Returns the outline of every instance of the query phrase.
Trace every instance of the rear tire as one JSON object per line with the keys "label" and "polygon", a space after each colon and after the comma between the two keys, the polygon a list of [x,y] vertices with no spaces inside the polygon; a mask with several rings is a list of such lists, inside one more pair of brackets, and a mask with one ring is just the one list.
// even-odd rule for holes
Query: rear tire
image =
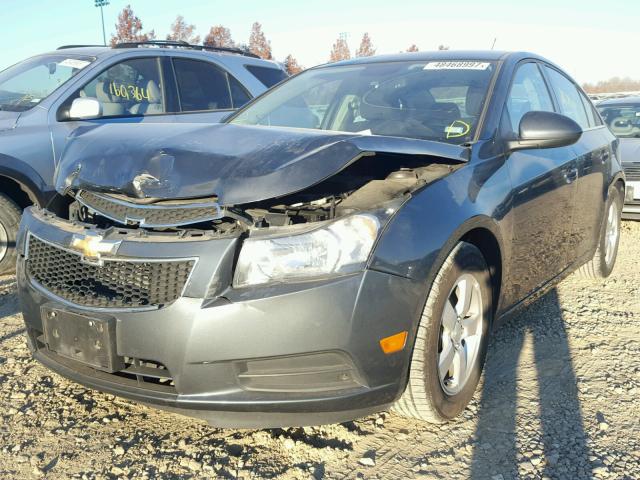
{"label": "rear tire", "polygon": [[621,223],[621,214],[623,206],[623,198],[622,194],[618,188],[612,186],[609,190],[602,227],[599,235],[597,248],[593,258],[578,269],[579,275],[585,278],[594,279],[600,279],[607,278],[612,272],[614,268],[617,256],[620,237]]}
{"label": "rear tire", "polygon": [[4,194],[0,193],[0,274],[6,274],[15,272],[16,260],[16,251],[15,247],[22,211],[17,204]]}
{"label": "rear tire", "polygon": [[459,415],[466,407],[473,396],[482,372],[493,314],[492,291],[488,266],[480,250],[472,244],[460,241],[448,256],[436,277],[427,298],[417,331],[406,390],[392,409],[403,415],[436,424],[443,423]]}

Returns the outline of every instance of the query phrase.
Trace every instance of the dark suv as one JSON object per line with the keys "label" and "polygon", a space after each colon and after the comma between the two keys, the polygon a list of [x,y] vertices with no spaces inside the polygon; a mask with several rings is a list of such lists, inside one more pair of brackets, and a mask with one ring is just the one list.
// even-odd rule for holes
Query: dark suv
{"label": "dark suv", "polygon": [[539,295],[579,267],[586,276],[607,277],[614,267],[620,233],[620,214],[625,185],[616,140],[580,87],[559,68],[536,54],[445,51],[362,58],[310,69],[271,89],[222,124],[207,126],[155,124],[136,129],[111,124],[78,133],[56,169],[56,187],[71,203],[65,218],[35,207],[25,212],[19,237],[18,286],[30,348],[37,359],[58,373],[97,389],[202,418],[218,425],[249,426],[301,425],[348,420],[393,405],[402,414],[438,423],[457,416],[472,398],[482,371],[488,339],[507,314]]}
{"label": "dark suv", "polygon": [[68,141],[79,126],[85,129],[106,123],[211,123],[216,122],[287,76],[279,64],[257,58],[240,50],[194,46],[179,42],[145,42],[124,44],[113,47],[63,47],[54,52],[30,58],[0,72],[0,275],[15,267],[15,240],[22,210],[32,204],[57,210],[50,203],[54,197],[53,172]]}

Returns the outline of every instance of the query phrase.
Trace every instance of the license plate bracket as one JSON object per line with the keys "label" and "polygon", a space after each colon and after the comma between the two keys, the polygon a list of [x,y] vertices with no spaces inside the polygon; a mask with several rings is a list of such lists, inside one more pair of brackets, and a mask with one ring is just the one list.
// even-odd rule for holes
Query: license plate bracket
{"label": "license plate bracket", "polygon": [[116,342],[116,323],[114,318],[93,318],[67,311],[43,307],[41,311],[45,343],[50,351],[61,356],[87,365],[100,370],[111,373],[124,369],[124,364],[123,358],[117,355]]}

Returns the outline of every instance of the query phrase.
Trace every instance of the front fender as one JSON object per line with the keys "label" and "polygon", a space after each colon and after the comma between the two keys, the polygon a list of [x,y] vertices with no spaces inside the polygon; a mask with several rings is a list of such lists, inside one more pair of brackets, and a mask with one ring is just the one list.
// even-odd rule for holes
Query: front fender
{"label": "front fender", "polygon": [[0,154],[0,177],[5,177],[17,182],[28,195],[32,202],[37,205],[45,207],[55,194],[52,185],[48,185],[40,175],[29,165],[14,157],[2,154]]}
{"label": "front fender", "polygon": [[[502,263],[502,283],[508,278],[508,271],[512,225],[510,213],[511,207],[511,181],[503,159],[497,158],[466,165],[450,175],[435,182],[414,193],[392,219],[380,238],[370,263],[370,269],[410,278],[423,284],[425,296],[442,264],[457,242],[474,229],[482,228],[491,232],[499,244]],[[415,301],[423,302],[424,297]]]}

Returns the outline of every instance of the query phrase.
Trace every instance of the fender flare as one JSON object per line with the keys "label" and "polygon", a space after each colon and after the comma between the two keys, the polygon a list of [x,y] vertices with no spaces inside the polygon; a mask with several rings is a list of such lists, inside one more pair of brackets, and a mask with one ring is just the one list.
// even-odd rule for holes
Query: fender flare
{"label": "fender flare", "polygon": [[16,182],[27,195],[34,204],[40,206],[46,205],[48,198],[52,195],[46,195],[51,192],[51,188],[47,188],[47,184],[37,172],[31,167],[18,159],[6,155],[0,154],[0,177],[4,177]]}
{"label": "fender flare", "polygon": [[[444,244],[437,255],[427,276],[426,283],[429,289],[430,289],[437,274],[452,250],[467,234],[476,229],[484,229],[490,232],[495,238],[498,244],[502,273],[501,271],[500,293],[508,275],[508,268],[505,268],[508,264],[505,254],[505,245],[501,231],[499,226],[495,220],[483,214],[479,214],[471,217],[466,220],[455,229]],[[498,297],[494,306],[494,310],[498,312],[500,298]]]}

